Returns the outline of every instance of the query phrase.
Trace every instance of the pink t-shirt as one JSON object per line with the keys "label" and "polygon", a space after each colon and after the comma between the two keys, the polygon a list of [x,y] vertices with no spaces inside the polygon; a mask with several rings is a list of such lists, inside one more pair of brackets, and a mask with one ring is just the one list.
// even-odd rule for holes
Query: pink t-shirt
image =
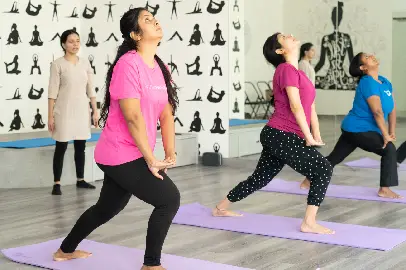
{"label": "pink t-shirt", "polygon": [[107,121],[94,152],[96,162],[105,165],[113,166],[129,162],[137,159],[143,156],[135,144],[135,142],[130,133],[125,119],[119,104],[119,100],[131,98],[140,99],[141,111],[145,121],[148,140],[151,149],[154,150],[156,141],[157,123],[161,113],[168,102],[168,96],[165,81],[161,70],[156,60],[154,68],[148,67],[136,51],[130,51],[121,57],[116,64],[114,68],[109,89],[111,99]]}
{"label": "pink t-shirt", "polygon": [[286,91],[286,87],[297,87],[299,90],[301,102],[303,107],[307,122],[310,128],[311,111],[311,107],[315,99],[316,92],[315,88],[304,72],[295,68],[295,67],[288,63],[283,63],[278,66],[273,77],[273,89],[275,104],[275,110],[272,116],[271,116],[267,125],[280,130],[297,134],[299,137],[304,138],[304,135],[300,127],[296,121],[295,117],[291,110],[288,96]]}

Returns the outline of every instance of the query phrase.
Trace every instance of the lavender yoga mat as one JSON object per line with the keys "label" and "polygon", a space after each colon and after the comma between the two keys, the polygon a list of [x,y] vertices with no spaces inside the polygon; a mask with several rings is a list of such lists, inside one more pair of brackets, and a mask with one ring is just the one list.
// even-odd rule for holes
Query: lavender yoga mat
{"label": "lavender yoga mat", "polygon": [[[357,168],[367,168],[380,169],[380,161],[369,158],[362,158],[360,159],[344,163],[346,165],[350,167]],[[398,166],[398,170],[406,171],[406,164],[401,164]]]}
{"label": "lavender yoga mat", "polygon": [[[127,270],[140,269],[143,262],[144,251],[137,249],[120,246],[111,245],[85,240],[79,245],[78,249],[88,251],[94,253],[91,257],[84,259],[78,259],[60,262],[53,261],[52,255],[59,247],[62,239],[57,239],[37,244],[1,250],[6,257],[15,262],[25,264],[36,266],[47,269],[62,270],[88,270],[92,269],[103,270]],[[186,270],[190,269],[199,270],[251,270],[253,269],[243,268],[200,260],[171,255],[163,254],[161,261],[163,266],[168,270]]]}
{"label": "lavender yoga mat", "polygon": [[[402,199],[392,199],[379,197],[377,194],[379,188],[375,188],[356,186],[352,186],[338,185],[330,184],[328,188],[326,193],[326,197],[330,197],[350,199],[360,200],[377,201],[399,203],[406,203],[406,190],[392,190],[401,195],[405,197]],[[309,190],[300,189],[300,183],[293,181],[286,181],[281,179],[275,178],[266,186],[259,191],[276,192],[281,193],[303,195],[307,195]]]}
{"label": "lavender yoga mat", "polygon": [[393,248],[406,240],[406,230],[402,230],[379,228],[356,225],[327,222],[320,222],[321,225],[328,227],[336,231],[335,235],[322,235],[299,232],[302,219],[259,214],[242,213],[244,217],[213,217],[210,209],[197,203],[181,206],[173,222],[174,224],[188,225],[206,228],[230,231],[251,234],[308,241],[322,243],[345,246],[385,251]]}

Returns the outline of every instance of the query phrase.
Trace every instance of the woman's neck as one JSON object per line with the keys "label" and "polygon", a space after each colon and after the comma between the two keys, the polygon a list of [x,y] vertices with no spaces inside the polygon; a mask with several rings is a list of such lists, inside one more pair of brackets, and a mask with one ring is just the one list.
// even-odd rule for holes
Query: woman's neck
{"label": "woman's neck", "polygon": [[302,59],[307,61],[310,62],[311,60],[308,56],[304,56]]}
{"label": "woman's neck", "polygon": [[378,70],[369,70],[368,73],[368,75],[372,77],[377,81],[379,81],[379,75]]}
{"label": "woman's neck", "polygon": [[154,58],[156,54],[157,48],[157,44],[139,44],[137,51],[138,53],[146,64],[150,67],[154,67],[154,62],[155,64]]}
{"label": "woman's neck", "polygon": [[297,69],[298,69],[298,57],[297,57],[290,55],[286,55],[285,58],[286,63],[288,63],[292,65]]}
{"label": "woman's neck", "polygon": [[66,54],[65,52],[64,58],[69,61],[72,62],[77,62],[78,58],[76,54],[72,54],[67,52]]}

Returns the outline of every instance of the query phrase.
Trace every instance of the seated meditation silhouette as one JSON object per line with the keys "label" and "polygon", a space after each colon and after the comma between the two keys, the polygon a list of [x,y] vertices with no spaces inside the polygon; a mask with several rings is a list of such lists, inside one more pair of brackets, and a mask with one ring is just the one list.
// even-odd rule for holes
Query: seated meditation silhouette
{"label": "seated meditation silhouette", "polygon": [[45,126],[44,122],[43,124],[41,113],[40,115],[39,110],[37,107],[37,112],[35,116],[34,117],[34,121],[32,127],[31,125],[32,129],[43,129]]}
{"label": "seated meditation silhouette", "polygon": [[219,75],[222,76],[222,71],[221,67],[218,66],[220,60],[220,56],[217,54],[216,53],[213,57],[214,63],[215,64],[211,69],[211,71],[210,76],[214,76],[213,75],[214,70],[218,70],[219,71]]}
{"label": "seated meditation silhouette", "polygon": [[197,110],[194,114],[194,119],[191,124],[189,132],[201,132],[199,131],[204,130],[202,123],[202,121],[200,117],[200,112],[198,111]]}
{"label": "seated meditation silhouette", "polygon": [[11,31],[7,40],[7,41],[6,45],[13,44],[15,44],[14,45],[22,42],[18,32],[16,23],[13,23],[11,27]]}
{"label": "seated meditation silhouette", "polygon": [[72,18],[78,18],[77,8],[75,6],[74,8],[71,15],[67,17]]}
{"label": "seated meditation silhouette", "polygon": [[38,90],[34,88],[33,84],[32,83],[30,90],[28,94],[29,99],[33,100],[37,100],[41,98],[43,93],[44,93],[44,89],[42,88],[41,88]]}
{"label": "seated meditation silhouette", "polygon": [[216,23],[216,29],[214,31],[212,41],[211,39],[210,44],[213,46],[217,45],[219,46],[223,46],[226,42],[223,37],[222,35],[222,31],[219,28],[219,23]]}
{"label": "seated meditation silhouette", "polygon": [[33,61],[34,65],[31,67],[31,71],[30,75],[34,75],[33,74],[34,69],[36,69],[38,74],[41,75],[41,69],[39,65],[38,67],[38,56],[39,55],[35,54],[33,56]]}
{"label": "seated meditation silhouette", "polygon": [[96,11],[97,11],[97,7],[95,7],[92,9],[88,8],[86,3],[84,10],[82,14],[82,17],[86,19],[93,19],[91,18],[95,17]]}
{"label": "seated meditation silhouette", "polygon": [[222,134],[223,134],[227,131],[223,128],[222,124],[222,120],[219,117],[219,112],[216,113],[216,118],[214,120],[213,126],[210,131],[211,133]]}
{"label": "seated meditation silhouette", "polygon": [[207,100],[210,102],[215,103],[219,103],[223,98],[225,94],[225,91],[223,90],[219,93],[214,90],[212,85],[210,89],[210,90],[207,96]]}
{"label": "seated meditation silhouette", "polygon": [[21,118],[19,114],[19,110],[17,108],[14,112],[14,117],[10,125],[10,129],[9,132],[13,131],[14,130],[20,130],[21,126],[24,127],[23,123],[22,122]]}
{"label": "seated meditation silhouette", "polygon": [[3,13],[12,13],[16,14],[19,13],[18,5],[17,1],[14,1],[12,7],[10,11],[6,12]]}
{"label": "seated meditation silhouette", "polygon": [[88,47],[97,47],[98,45],[97,41],[96,41],[94,32],[93,31],[93,27],[90,28],[90,33],[88,35],[88,39],[86,45]]}
{"label": "seated meditation silhouette", "polygon": [[237,91],[241,90],[242,88],[240,82],[236,82],[238,83],[233,83],[234,90]]}
{"label": "seated meditation silhouette", "polygon": [[[200,56],[197,56],[194,62],[195,63],[189,64],[186,63],[187,70],[187,74],[190,75],[195,75],[199,76],[203,73],[198,69],[200,69],[200,65],[199,60],[200,62]],[[194,66],[195,66],[195,70],[191,71],[188,69],[193,66]]]}
{"label": "seated meditation silhouette", "polygon": [[[9,74],[15,74],[17,75],[21,73],[20,69],[19,71],[18,68],[19,64],[18,63],[18,55],[15,55],[12,62],[10,63],[8,63],[4,62],[6,67],[6,73]],[[9,70],[9,66],[14,64],[14,68],[11,70]]]}
{"label": "seated meditation silhouette", "polygon": [[201,32],[199,29],[199,24],[195,24],[193,31],[193,33],[190,38],[188,46],[195,45],[201,45],[199,44],[204,43]]}
{"label": "seated meditation silhouette", "polygon": [[150,5],[149,4],[147,0],[145,8],[154,16],[156,16],[156,15],[158,11],[160,6],[159,5],[158,3],[155,7],[154,7]]}
{"label": "seated meditation silhouette", "polygon": [[212,14],[216,14],[220,13],[225,5],[225,1],[221,1],[220,3],[215,2],[214,0],[210,0],[210,1],[207,7],[207,12],[208,12]]}
{"label": "seated meditation silhouette", "polygon": [[20,93],[19,94],[19,89],[18,87],[15,91],[15,92],[12,98],[6,100],[15,100],[22,99],[22,97]]}
{"label": "seated meditation silhouette", "polygon": [[185,100],[188,101],[203,101],[200,95],[200,89],[197,89],[197,90],[193,99]]}
{"label": "seated meditation silhouette", "polygon": [[241,112],[239,110],[239,107],[238,102],[236,97],[235,99],[233,111],[235,113]]}
{"label": "seated meditation silhouette", "polygon": [[32,38],[30,42],[29,42],[31,46],[42,46],[43,44],[42,40],[41,40],[39,31],[37,29],[37,25],[34,25],[34,29]]}
{"label": "seated meditation silhouette", "polygon": [[239,52],[240,51],[237,37],[235,37],[233,51],[235,52]]}
{"label": "seated meditation silhouette", "polygon": [[202,11],[200,7],[200,3],[198,0],[195,5],[195,7],[193,11],[191,12],[185,13],[189,15],[190,14],[197,14],[202,13]]}
{"label": "seated meditation silhouette", "polygon": [[31,16],[37,16],[39,13],[42,7],[41,4],[38,4],[38,6],[34,6],[31,2],[31,0],[29,0],[28,3],[28,4],[26,8],[26,13]]}

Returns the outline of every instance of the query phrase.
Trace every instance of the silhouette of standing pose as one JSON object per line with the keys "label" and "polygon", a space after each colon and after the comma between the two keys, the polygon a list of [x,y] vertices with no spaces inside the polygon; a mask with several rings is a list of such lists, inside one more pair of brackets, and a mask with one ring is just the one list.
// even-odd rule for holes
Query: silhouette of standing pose
{"label": "silhouette of standing pose", "polygon": [[238,72],[237,71],[237,69],[239,74],[240,72],[239,62],[237,58],[236,61],[234,68],[234,73]]}
{"label": "silhouette of standing pose", "polygon": [[237,11],[236,10],[239,12],[238,0],[235,0],[234,6],[233,7],[233,11]]}
{"label": "silhouette of standing pose", "polygon": [[172,3],[172,9],[171,18],[172,20],[172,17],[175,13],[176,17],[177,18],[178,18],[177,13],[177,11],[176,4],[182,1],[171,0],[173,1],[168,1],[166,2]]}
{"label": "silhouette of standing pose", "polygon": [[55,3],[49,3],[53,5],[53,11],[52,22],[56,16],[57,21],[59,21],[58,16],[58,14],[57,7],[62,4],[57,4],[56,0],[53,2]]}
{"label": "silhouette of standing pose", "polygon": [[39,31],[37,29],[37,24],[36,26],[35,24],[34,29],[31,41],[29,42],[31,46],[42,46],[43,44],[42,40],[41,40]]}
{"label": "silhouette of standing pose", "polygon": [[10,129],[9,132],[13,131],[14,130],[20,130],[22,125],[23,129],[24,127],[23,123],[19,114],[19,110],[17,108],[14,112],[14,117],[10,125]]}
{"label": "silhouette of standing pose", "polygon": [[18,6],[18,5],[17,1],[14,1],[12,7],[10,11],[6,12],[3,13],[15,13],[15,14],[19,13]]}
{"label": "silhouette of standing pose", "polygon": [[196,45],[200,45],[200,42],[204,43],[201,32],[199,29],[199,24],[195,24],[193,31],[193,32],[189,41],[189,45],[187,46]]}
{"label": "silhouette of standing pose", "polygon": [[[8,63],[4,62],[6,67],[6,73],[9,74],[15,74],[17,75],[21,73],[20,69],[19,71],[18,68],[19,64],[18,63],[18,57],[19,59],[18,55],[15,55],[12,62],[10,63]],[[11,65],[14,64],[14,68],[11,70],[10,70],[7,68]]]}
{"label": "silhouette of standing pose", "polygon": [[111,16],[111,20],[114,21],[113,18],[112,7],[116,5],[117,4],[112,4],[110,0],[109,3],[110,4],[104,4],[109,7],[107,21],[108,21]]}
{"label": "silhouette of standing pose", "polygon": [[37,16],[42,8],[42,7],[39,3],[38,6],[34,6],[31,2],[31,0],[29,0],[26,8],[26,13],[31,16]]}
{"label": "silhouette of standing pose", "polygon": [[22,42],[18,32],[16,23],[13,23],[11,27],[11,31],[7,40],[7,41],[6,45],[13,44],[17,44]]}
{"label": "silhouette of standing pose", "polygon": [[200,112],[198,111],[196,111],[194,115],[194,119],[191,124],[189,132],[193,132],[191,131],[197,132],[201,132],[199,131],[204,130],[204,128],[202,124],[202,121],[200,117]]}
{"label": "silhouette of standing pose", "polygon": [[95,16],[97,9],[95,6],[93,9],[89,9],[86,3],[84,10],[82,14],[83,18],[87,19],[91,19]]}
{"label": "silhouette of standing pose", "polygon": [[214,70],[218,70],[219,71],[219,75],[222,76],[222,71],[221,67],[218,66],[220,58],[221,57],[217,54],[216,53],[213,57],[214,63],[215,64],[211,69],[211,71],[210,76],[214,76],[213,75]]}
{"label": "silhouette of standing pose", "polygon": [[316,89],[337,90],[355,90],[357,81],[347,73],[348,68],[344,64],[347,54],[349,62],[353,60],[353,47],[350,35],[339,31],[339,26],[342,20],[343,14],[343,2],[338,2],[338,7],[334,7],[332,11],[331,17],[334,28],[334,32],[330,34],[323,36],[322,40],[320,56],[319,62],[315,67],[316,74],[320,71],[325,64],[327,56],[329,61],[329,67],[325,76],[316,76]]}
{"label": "silhouette of standing pose", "polygon": [[38,67],[38,55],[36,54],[34,54],[32,60],[33,58],[33,63],[35,64],[31,67],[31,71],[30,75],[33,75],[33,70],[36,69],[37,69],[38,74],[41,75],[41,69],[39,65]]}
{"label": "silhouette of standing pose", "polygon": [[37,112],[35,116],[34,117],[34,121],[32,127],[31,125],[32,129],[43,129],[45,126],[44,122],[43,124],[42,116],[39,112],[39,110],[37,107]]}

